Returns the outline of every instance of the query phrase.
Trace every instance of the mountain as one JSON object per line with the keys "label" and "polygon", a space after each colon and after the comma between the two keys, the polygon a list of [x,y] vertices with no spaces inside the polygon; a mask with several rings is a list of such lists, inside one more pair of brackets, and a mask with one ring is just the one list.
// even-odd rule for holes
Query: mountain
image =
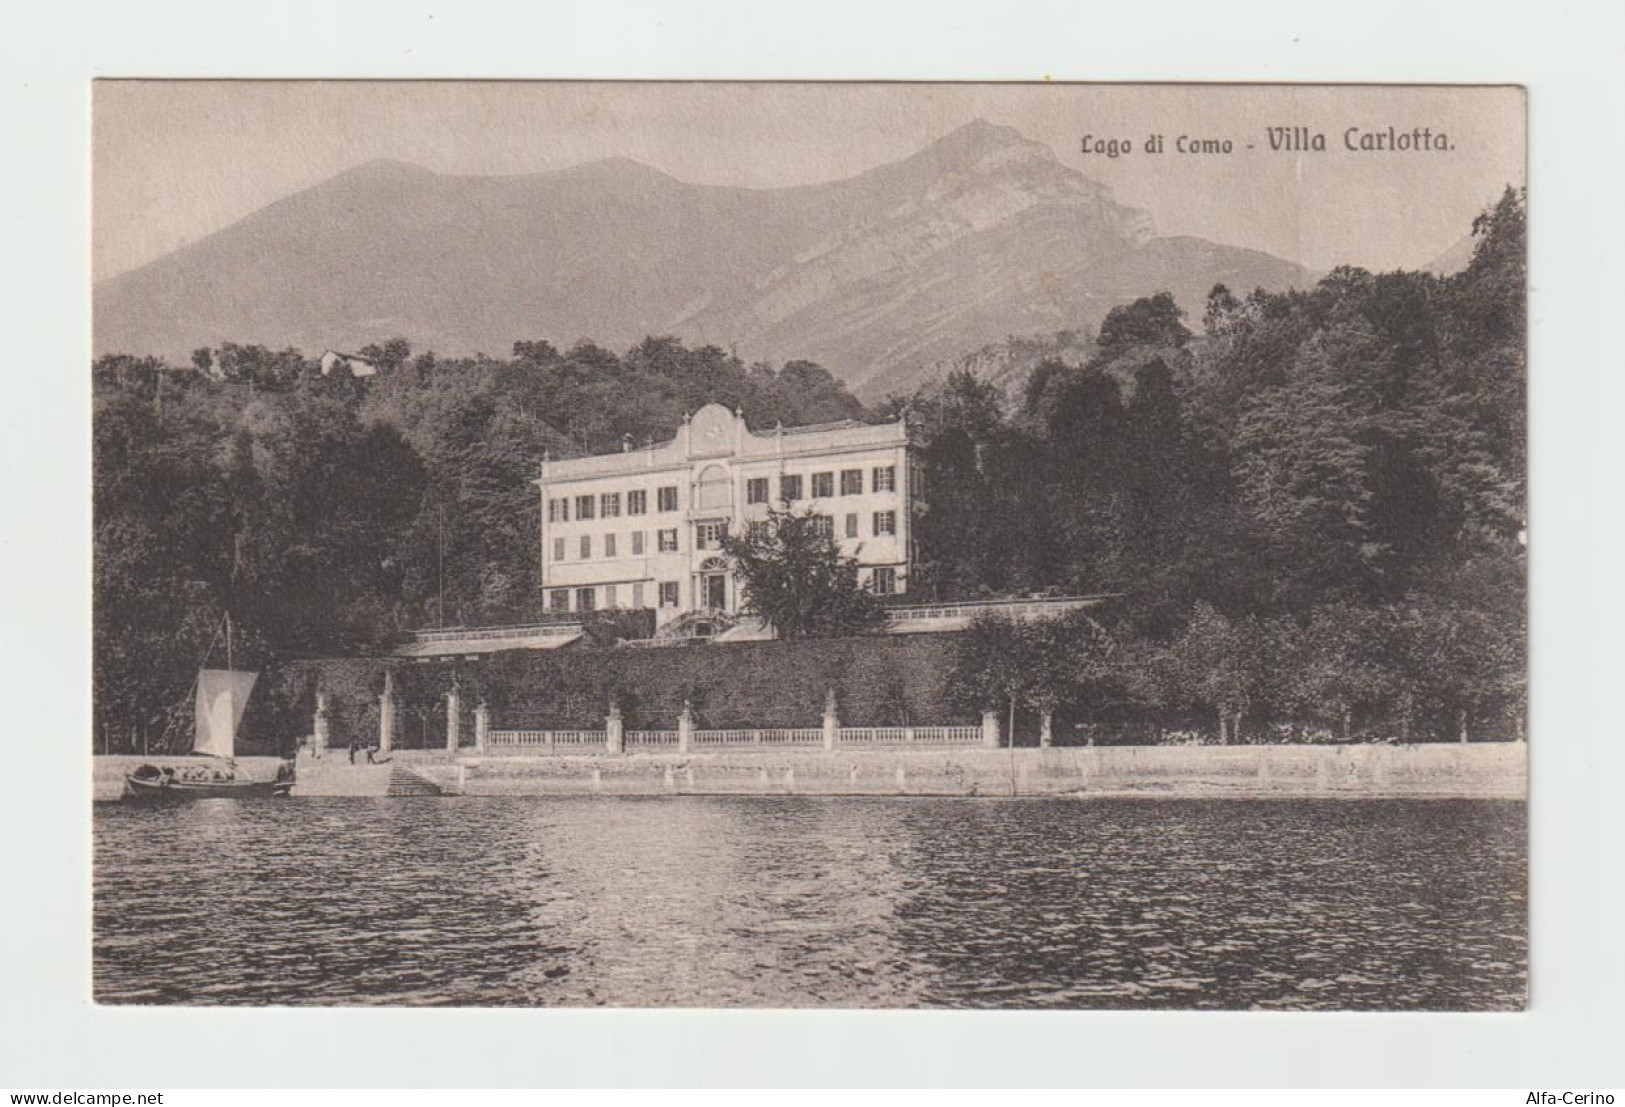
{"label": "mountain", "polygon": [[1091,334],[1072,330],[1063,330],[1050,334],[1031,336],[1013,336],[966,353],[931,368],[930,376],[945,378],[955,371],[966,370],[1003,390],[1009,403],[1020,405],[1031,373],[1042,361],[1054,359],[1073,366],[1085,365],[1098,350]]}
{"label": "mountain", "polygon": [[516,339],[546,339],[565,346],[585,337],[621,349],[655,333],[734,348],[745,359],[815,359],[870,398],[910,388],[956,357],[1007,338],[1095,327],[1113,305],[1166,288],[1195,316],[1212,284],[1278,290],[1310,279],[1305,269],[1265,254],[1188,237],[1157,238],[1147,214],[1116,203],[1107,188],[1060,163],[1051,149],[1008,128],[976,120],[905,159],[838,182],[768,190],[692,185],[623,158],[548,173],[498,177],[447,176],[393,160],[371,162],[269,205],[239,222],[139,269],[100,282],[95,289],[96,351],[153,354],[184,362],[193,349],[226,341],[342,351],[398,334],[443,355],[506,354]]}
{"label": "mountain", "polygon": [[1466,268],[1472,259],[1477,240],[1471,233],[1459,239],[1440,255],[1422,267],[1423,271],[1442,277],[1451,276]]}

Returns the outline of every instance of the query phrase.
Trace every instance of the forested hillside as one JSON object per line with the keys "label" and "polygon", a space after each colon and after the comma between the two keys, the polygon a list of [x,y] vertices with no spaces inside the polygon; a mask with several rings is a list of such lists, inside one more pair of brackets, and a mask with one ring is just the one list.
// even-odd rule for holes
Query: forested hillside
{"label": "forested hillside", "polygon": [[1050,360],[1034,369],[1022,394],[1009,398],[968,372],[906,401],[927,426],[931,509],[917,529],[927,560],[915,571],[916,588],[941,597],[1043,590],[1123,593],[1110,615],[1121,650],[1111,680],[1092,689],[1092,707],[1316,719],[1345,728],[1360,714],[1406,734],[1417,724],[1454,735],[1472,726],[1508,733],[1520,727],[1525,693],[1526,487],[1525,245],[1523,199],[1510,191],[1475,223],[1473,260],[1455,276],[1338,269],[1311,291],[1238,296],[1215,287],[1202,320],[1185,321],[1169,297],[1156,295],[1113,310],[1100,329],[1093,358],[1081,366]]}
{"label": "forested hillside", "polygon": [[539,614],[535,471],[543,453],[603,452],[669,435],[684,413],[712,400],[742,407],[752,426],[892,416],[905,407],[920,433],[928,485],[912,599],[1056,590],[1123,593],[1107,616],[1113,638],[1145,677],[1099,689],[1100,707],[1127,714],[1183,710],[1320,718],[1395,711],[1435,730],[1491,718],[1514,726],[1524,697],[1525,335],[1523,199],[1511,191],[1475,223],[1473,260],[1456,275],[1338,269],[1310,290],[1277,293],[1213,290],[1202,319],[1188,319],[1158,290],[1109,312],[1082,361],[1042,360],[1013,395],[968,369],[869,412],[831,375],[810,362],[750,366],[722,350],[652,337],[622,355],[585,342],[564,353],[544,342],[517,342],[509,359],[445,360],[396,340],[362,351],[381,366],[376,378],[325,377],[299,352],[230,345],[198,352],[188,367],[116,355],[95,362],[95,673],[98,747],[159,730],[182,699],[227,607],[236,623],[237,662],[263,668],[294,656],[376,649],[412,626],[520,621]]}
{"label": "forested hillside", "polygon": [[196,353],[193,366],[177,368],[152,359],[105,356],[94,365],[95,684],[99,744],[162,729],[184,698],[197,666],[215,640],[224,610],[233,614],[237,663],[265,667],[296,656],[376,649],[413,627],[522,621],[539,615],[539,509],[533,484],[544,450],[563,457],[669,437],[684,415],[712,399],[742,408],[754,426],[828,421],[864,415],[863,407],[827,372],[807,362],[748,366],[713,346],[689,350],[668,339],[649,339],[622,356],[586,342],[563,355],[545,343],[517,343],[512,359],[442,360],[395,340],[361,351],[380,365],[378,376],[358,381],[345,368],[328,377],[299,352],[229,345]]}

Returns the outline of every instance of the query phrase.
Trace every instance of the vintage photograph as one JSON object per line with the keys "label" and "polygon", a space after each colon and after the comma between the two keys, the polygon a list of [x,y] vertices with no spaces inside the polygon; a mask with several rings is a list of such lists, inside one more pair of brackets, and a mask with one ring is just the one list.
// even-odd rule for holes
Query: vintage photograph
{"label": "vintage photograph", "polygon": [[93,1000],[106,1005],[1374,1010],[1522,1010],[1528,994],[1525,92],[1520,87],[911,83],[98,80],[93,98]]}

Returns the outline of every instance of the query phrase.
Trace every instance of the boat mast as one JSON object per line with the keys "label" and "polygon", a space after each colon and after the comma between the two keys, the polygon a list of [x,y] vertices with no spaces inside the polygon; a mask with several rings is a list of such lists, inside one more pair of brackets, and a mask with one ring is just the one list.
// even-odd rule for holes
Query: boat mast
{"label": "boat mast", "polygon": [[232,728],[230,750],[233,756],[235,753],[235,723],[236,719],[235,700],[235,674],[232,656],[232,637],[229,607],[224,612],[227,662],[227,704],[228,716],[232,721]]}

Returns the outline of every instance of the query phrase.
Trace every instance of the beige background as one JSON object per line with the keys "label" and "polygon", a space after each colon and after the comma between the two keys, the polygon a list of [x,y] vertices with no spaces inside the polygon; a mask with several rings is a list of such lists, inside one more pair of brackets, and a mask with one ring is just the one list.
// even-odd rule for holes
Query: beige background
{"label": "beige background", "polygon": [[[8,518],[29,520],[0,554],[11,633],[0,639],[13,736],[32,744],[26,772],[0,817],[7,842],[50,842],[3,855],[9,910],[0,913],[0,1034],[9,1081],[40,1091],[97,1087],[362,1086],[799,1084],[1154,1087],[1518,1087],[1474,1102],[1522,1103],[1527,1088],[1616,1087],[1625,963],[1617,948],[1625,897],[1616,878],[1625,744],[1618,740],[1625,611],[1625,514],[1610,509],[1625,462],[1625,376],[1616,372],[1617,259],[1625,248],[1614,183],[1625,177],[1625,149],[1614,136],[1625,6],[1601,0],[1537,9],[1517,0],[1456,0],[1307,6],[1299,0],[1185,7],[937,0],[930,8],[846,0],[797,7],[719,0],[673,21],[666,0],[574,6],[567,20],[533,2],[471,0],[435,11],[393,0],[243,5],[108,2],[30,9],[0,45],[7,62],[0,122],[21,167],[0,178],[7,263],[0,272],[14,371],[0,422],[1,495]],[[1532,795],[1533,1010],[1525,1015],[1292,1015],[739,1012],[128,1011],[89,1005],[90,802],[83,771],[89,680],[89,81],[106,75],[333,75],[807,76],[1034,79],[1044,74],[1119,79],[1527,81],[1531,91],[1533,632]],[[306,1104],[366,1102],[349,1093],[303,1094]],[[218,1096],[174,1094],[166,1103],[218,1102]],[[1232,1093],[1218,1102],[1257,1103],[1257,1094]]]}

